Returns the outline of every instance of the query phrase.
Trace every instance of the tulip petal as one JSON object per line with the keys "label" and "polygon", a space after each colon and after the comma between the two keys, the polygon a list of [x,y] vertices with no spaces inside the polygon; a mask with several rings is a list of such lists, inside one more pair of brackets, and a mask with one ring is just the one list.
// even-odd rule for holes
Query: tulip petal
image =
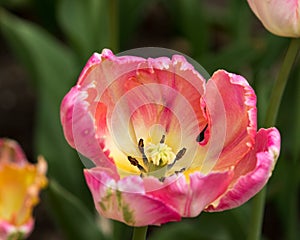
{"label": "tulip petal", "polygon": [[300,7],[299,0],[290,0],[286,1],[278,0],[263,1],[259,0],[248,0],[249,5],[252,10],[259,19],[263,24],[265,28],[274,34],[281,36],[288,37],[300,37]]}
{"label": "tulip petal", "polygon": [[[110,106],[114,110],[109,121],[112,123],[110,129],[112,134],[118,136],[118,146],[123,152],[127,151],[127,155],[130,153],[134,155],[140,153],[136,147],[137,142],[140,138],[147,138],[152,127],[156,125],[162,126],[167,136],[173,132],[178,133],[177,139],[181,138],[181,134],[189,135],[198,131],[198,128],[204,128],[206,120],[202,111],[200,104],[200,99],[204,91],[204,78],[196,72],[192,66],[185,59],[174,55],[172,59],[167,58],[147,59],[139,63],[136,67],[136,74],[132,76],[128,75],[125,85],[126,89],[126,93],[121,96],[118,102],[114,105]],[[128,134],[128,130],[132,127],[133,134]],[[130,111],[123,112],[126,108]],[[131,136],[131,139],[123,136]],[[132,145],[129,148],[128,144]]]}
{"label": "tulip petal", "polygon": [[208,175],[204,175],[198,172],[195,172],[189,175],[188,180],[184,175],[171,177],[166,179],[164,183],[162,183],[157,180],[155,181],[151,179],[144,179],[145,183],[148,194],[172,206],[179,212],[182,217],[194,217],[200,214],[201,211],[211,202],[218,198],[227,188],[230,183],[233,174],[229,171],[225,172],[211,173]]}
{"label": "tulip petal", "polygon": [[99,168],[95,168],[90,170],[85,170],[84,174],[88,185],[92,193],[96,208],[102,216],[120,221],[132,226],[160,225],[161,224],[172,221],[180,221],[181,217],[172,207],[158,199],[146,194],[143,184],[143,179],[138,176],[132,176],[126,177],[120,180],[112,177],[109,172]]}
{"label": "tulip petal", "polygon": [[62,102],[61,107],[61,120],[65,136],[66,139],[71,146],[88,158],[93,161],[93,163],[101,166],[110,168],[114,168],[113,160],[109,158],[109,152],[103,150],[103,138],[99,138],[97,134],[95,126],[96,121],[101,127],[105,124],[105,120],[102,116],[101,111],[105,113],[106,109],[104,106],[99,103],[97,107],[98,107],[98,113],[95,119],[89,112],[89,105],[85,101],[86,96],[83,92],[79,91],[78,86],[74,86],[70,91],[65,97]]}
{"label": "tulip petal", "polygon": [[[149,89],[147,92],[147,88],[136,91],[143,99],[143,103],[156,103],[176,113],[178,117],[182,117],[185,108],[192,108],[192,114],[196,115],[199,125],[201,126],[205,125],[206,121],[200,106],[200,100],[204,93],[205,85],[204,87],[205,79],[200,74],[195,71],[193,66],[187,62],[185,58],[181,56],[175,55],[171,59],[164,57],[153,59],[147,59],[147,62],[138,66],[136,77],[128,81],[128,91],[129,91],[138,86],[146,85]],[[170,129],[166,123],[172,122],[172,118],[168,119],[163,118],[165,122],[165,129]],[[146,125],[150,126],[154,123],[150,119],[145,118]],[[182,112],[178,112],[180,108]]]}
{"label": "tulip petal", "polygon": [[208,150],[205,164],[203,168],[203,172],[209,171],[213,168],[215,170],[222,170],[234,165],[240,161],[243,157],[253,146],[257,127],[256,124],[256,96],[253,90],[245,79],[241,76],[230,73],[223,70],[219,70],[213,74],[212,78],[207,82],[207,92],[205,96],[205,99],[210,120],[208,129],[209,133],[209,141],[206,147]]}
{"label": "tulip petal", "polygon": [[263,187],[271,176],[272,172],[280,151],[280,134],[276,128],[270,128],[268,129],[260,129],[257,134],[255,148],[239,162],[234,171],[234,176],[230,187],[219,199],[207,206],[206,211],[221,211],[239,206],[247,201],[263,188]]}
{"label": "tulip petal", "polygon": [[20,235],[27,237],[34,227],[34,220],[32,216],[33,208],[39,201],[39,197],[38,197],[40,190],[46,186],[47,182],[46,174],[47,168],[47,164],[42,156],[38,156],[38,163],[34,165],[28,162],[21,148],[17,142],[9,139],[0,139],[0,239],[14,239]]}
{"label": "tulip petal", "polygon": [[[186,145],[190,145],[195,142],[197,135],[206,125],[206,117],[200,102],[201,97],[204,93],[204,86],[205,80],[182,56],[175,56],[171,59],[167,58],[147,59],[127,56],[117,57],[109,50],[105,49],[102,53],[93,55],[82,72],[76,86],[71,89],[64,99],[61,106],[61,120],[66,138],[70,145],[75,148],[81,153],[93,161],[95,165],[114,169],[114,163],[120,168],[124,169],[129,173],[135,173],[135,169],[128,162],[127,157],[140,155],[137,145],[139,139],[149,137],[149,132],[154,125],[161,125],[166,133],[166,142],[172,146],[175,152],[180,151],[179,147],[182,142]],[[187,153],[186,157],[192,154]],[[172,139],[182,139],[178,141]]]}
{"label": "tulip petal", "polygon": [[[16,226],[9,223],[5,221],[1,221],[0,219],[0,239],[2,240],[9,239],[15,234],[21,234],[24,239],[28,237],[31,233],[34,227],[34,219],[32,218],[30,218],[24,225],[16,227]],[[15,239],[14,237],[13,239]]]}
{"label": "tulip petal", "polygon": [[4,138],[0,139],[0,164],[7,163],[16,163],[19,165],[23,165],[27,163],[27,160],[23,151],[17,142],[13,140]]}
{"label": "tulip petal", "polygon": [[[111,135],[107,134],[108,130],[107,118],[108,112],[108,107],[115,96],[110,94],[106,91],[108,87],[114,90],[114,94],[120,92],[113,83],[121,75],[127,71],[133,71],[134,69],[131,65],[136,66],[134,62],[142,61],[138,57],[130,57],[126,58],[122,57],[117,58],[112,54],[110,50],[103,50],[102,54],[94,54],[90,59],[83,70],[79,78],[77,85],[70,90],[63,100],[61,106],[61,120],[64,130],[65,136],[69,144],[85,156],[93,161],[94,164],[101,166],[115,169],[114,163],[111,155],[112,149],[114,153],[119,149],[115,145]],[[118,154],[125,158],[119,150]],[[107,101],[102,102],[103,98]],[[127,110],[124,107],[123,111]],[[119,115],[121,117],[122,111]]]}

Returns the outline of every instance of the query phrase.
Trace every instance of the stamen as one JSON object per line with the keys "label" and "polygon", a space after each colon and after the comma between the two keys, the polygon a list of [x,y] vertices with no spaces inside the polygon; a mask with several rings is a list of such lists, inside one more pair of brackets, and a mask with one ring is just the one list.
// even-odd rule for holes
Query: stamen
{"label": "stamen", "polygon": [[206,124],[205,128],[200,132],[196,139],[197,142],[199,142],[203,141],[205,136],[205,132],[208,127],[208,124]]}
{"label": "stamen", "polygon": [[[185,171],[186,169],[187,168],[183,168],[179,170],[174,172],[175,173],[170,175],[168,176],[173,176],[175,174],[176,174],[176,175]],[[160,178],[159,177],[159,181],[164,182],[164,180],[167,178],[164,176]]]}
{"label": "stamen", "polygon": [[180,150],[177,154],[175,160],[176,161],[182,158],[186,151],[186,148],[184,148]]}
{"label": "stamen", "polygon": [[163,181],[167,178],[166,177],[162,177],[158,179],[160,180],[158,181],[165,182]]}
{"label": "stamen", "polygon": [[178,174],[183,172],[187,169],[185,168],[180,169],[179,171],[175,171],[175,174]]}
{"label": "stamen", "polygon": [[149,161],[148,160],[146,154],[145,156],[144,147],[144,143],[143,139],[140,139],[138,143],[138,147],[140,152],[142,153],[142,157],[144,165],[147,166],[148,166]]}
{"label": "stamen", "polygon": [[128,159],[130,163],[134,166],[135,166],[141,171],[145,173],[146,173],[146,172],[143,166],[141,166],[137,160],[137,159],[134,158],[130,156],[128,156]]}
{"label": "stamen", "polygon": [[138,143],[138,146],[141,152],[141,149],[145,148],[144,147],[144,143],[143,139],[140,139]]}
{"label": "stamen", "polygon": [[165,141],[165,135],[162,135],[162,137],[160,141],[160,142],[162,145]]}
{"label": "stamen", "polygon": [[182,148],[176,155],[175,159],[174,159],[173,163],[172,163],[168,165],[167,166],[168,170],[172,168],[176,162],[182,158],[186,151],[186,148]]}

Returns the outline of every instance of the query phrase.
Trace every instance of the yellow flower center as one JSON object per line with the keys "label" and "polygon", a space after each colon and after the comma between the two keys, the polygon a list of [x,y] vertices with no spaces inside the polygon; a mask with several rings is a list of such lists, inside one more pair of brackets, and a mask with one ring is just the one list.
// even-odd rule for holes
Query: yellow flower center
{"label": "yellow flower center", "polygon": [[167,145],[168,144],[162,143],[154,144],[150,143],[145,149],[145,153],[147,157],[150,162],[157,166],[163,166],[167,164],[171,164],[175,160],[176,156],[173,151],[172,148]]}
{"label": "yellow flower center", "polygon": [[173,151],[172,148],[165,143],[165,137],[163,134],[161,141],[157,144],[149,143],[145,148],[143,139],[140,139],[138,143],[138,147],[141,154],[142,162],[136,158],[129,156],[128,157],[129,162],[134,166],[138,168],[141,176],[149,175],[154,176],[162,180],[167,176],[181,172],[185,170],[185,168],[181,168],[177,171],[171,170],[176,162],[182,158],[186,151],[186,148],[182,148],[176,155]]}

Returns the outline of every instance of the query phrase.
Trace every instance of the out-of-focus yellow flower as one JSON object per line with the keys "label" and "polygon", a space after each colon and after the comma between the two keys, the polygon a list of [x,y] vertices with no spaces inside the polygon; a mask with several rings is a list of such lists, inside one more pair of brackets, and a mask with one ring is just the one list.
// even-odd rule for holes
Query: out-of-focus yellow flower
{"label": "out-of-focus yellow flower", "polygon": [[28,162],[20,146],[15,141],[7,139],[0,139],[0,240],[24,238],[30,234],[34,226],[34,220],[32,216],[33,207],[39,202],[39,193],[40,189],[45,187],[47,183],[47,179],[45,175],[47,170],[47,164],[42,156],[38,156],[38,163],[35,165]]}

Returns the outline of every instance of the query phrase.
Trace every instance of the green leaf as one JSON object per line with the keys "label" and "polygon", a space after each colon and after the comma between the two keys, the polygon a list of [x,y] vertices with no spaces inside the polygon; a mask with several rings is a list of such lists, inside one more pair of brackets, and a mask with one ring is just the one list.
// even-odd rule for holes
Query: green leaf
{"label": "green leaf", "polygon": [[76,81],[76,77],[79,73],[79,69],[75,63],[72,52],[45,31],[32,23],[17,18],[3,10],[0,13],[0,26],[5,36],[15,53],[20,59],[32,77],[38,98],[37,105],[35,139],[36,153],[44,155],[49,165],[49,175],[61,183],[64,187],[78,196],[84,197],[88,205],[92,202],[84,181],[82,170],[82,165],[76,153],[69,147],[64,138],[60,122],[59,110],[62,98]]}
{"label": "green leaf", "polygon": [[232,43],[217,54],[215,53],[210,53],[203,55],[198,59],[196,59],[210,74],[218,69],[225,69],[230,72],[241,73],[242,69],[249,64],[249,62],[253,60],[256,56],[256,50],[247,44]]}
{"label": "green leaf", "polygon": [[120,39],[121,49],[127,49],[129,44],[129,42],[136,33],[136,29],[138,28],[140,23],[143,22],[144,14],[146,10],[144,9],[147,8],[151,3],[152,5],[154,1],[141,0],[130,0],[122,1],[124,0],[119,0],[118,2],[120,11],[119,12],[119,23]]}
{"label": "green leaf", "polygon": [[86,239],[91,240],[105,240],[106,238],[101,232],[99,227],[96,224],[96,220],[90,212],[86,209],[81,201],[61,186],[56,182],[52,180],[49,185],[48,196],[50,200],[54,210],[53,214],[59,219],[59,223],[66,231],[67,238],[71,240],[82,240]]}
{"label": "green leaf", "polygon": [[[182,222],[175,224],[177,223],[171,223],[168,225],[161,228],[156,231],[151,235],[150,240],[160,239],[161,240],[186,239],[184,240],[231,240],[228,234],[224,228],[211,228],[214,226],[209,226],[208,224],[204,224],[202,229],[197,228],[193,222],[194,221],[187,221],[189,220]],[[206,227],[208,228],[204,228],[204,226]]]}
{"label": "green leaf", "polygon": [[10,8],[18,8],[26,6],[31,4],[32,2],[32,0],[0,0],[0,5],[3,6]]}
{"label": "green leaf", "polygon": [[70,239],[98,239],[101,235],[94,225],[94,221],[89,216],[91,209],[94,209],[93,202],[85,184],[82,169],[82,165],[77,153],[67,144],[64,138],[59,115],[60,104],[64,96],[75,82],[81,68],[76,63],[76,59],[71,51],[45,31],[36,25],[27,21],[20,19],[1,9],[0,14],[0,26],[3,33],[15,53],[20,59],[32,77],[37,95],[37,105],[35,139],[35,145],[37,153],[45,156],[49,166],[49,170],[48,174],[51,178],[60,183],[64,187],[60,187],[56,184],[50,186],[49,197],[52,207]]}
{"label": "green leaf", "polygon": [[161,240],[183,239],[188,240],[238,240],[246,238],[246,234],[247,222],[246,222],[248,211],[248,206],[244,206],[240,208],[224,212],[216,213],[202,213],[199,217],[192,219],[184,219],[179,223],[170,223],[165,225],[161,228],[154,228],[150,240],[160,239]]}
{"label": "green leaf", "polygon": [[228,14],[229,22],[230,25],[229,28],[232,32],[233,36],[233,41],[240,43],[249,43],[249,42],[251,35],[251,20],[250,22],[251,16],[251,11],[246,1],[235,0],[231,0],[229,4],[229,10]]}
{"label": "green leaf", "polygon": [[200,56],[208,50],[209,37],[208,30],[208,24],[205,12],[204,4],[200,1],[196,0],[174,0],[171,5],[169,1],[165,1],[166,6],[170,9],[170,12],[172,16],[173,20],[180,32],[182,34],[188,39],[191,45],[193,56]]}
{"label": "green leaf", "polygon": [[96,51],[100,52],[103,47],[108,47],[109,42],[108,15],[107,6],[108,0],[84,0],[86,1],[78,0],[61,0],[58,5],[58,20],[64,32],[67,36],[71,44],[80,57],[80,59],[85,61],[91,54]]}

